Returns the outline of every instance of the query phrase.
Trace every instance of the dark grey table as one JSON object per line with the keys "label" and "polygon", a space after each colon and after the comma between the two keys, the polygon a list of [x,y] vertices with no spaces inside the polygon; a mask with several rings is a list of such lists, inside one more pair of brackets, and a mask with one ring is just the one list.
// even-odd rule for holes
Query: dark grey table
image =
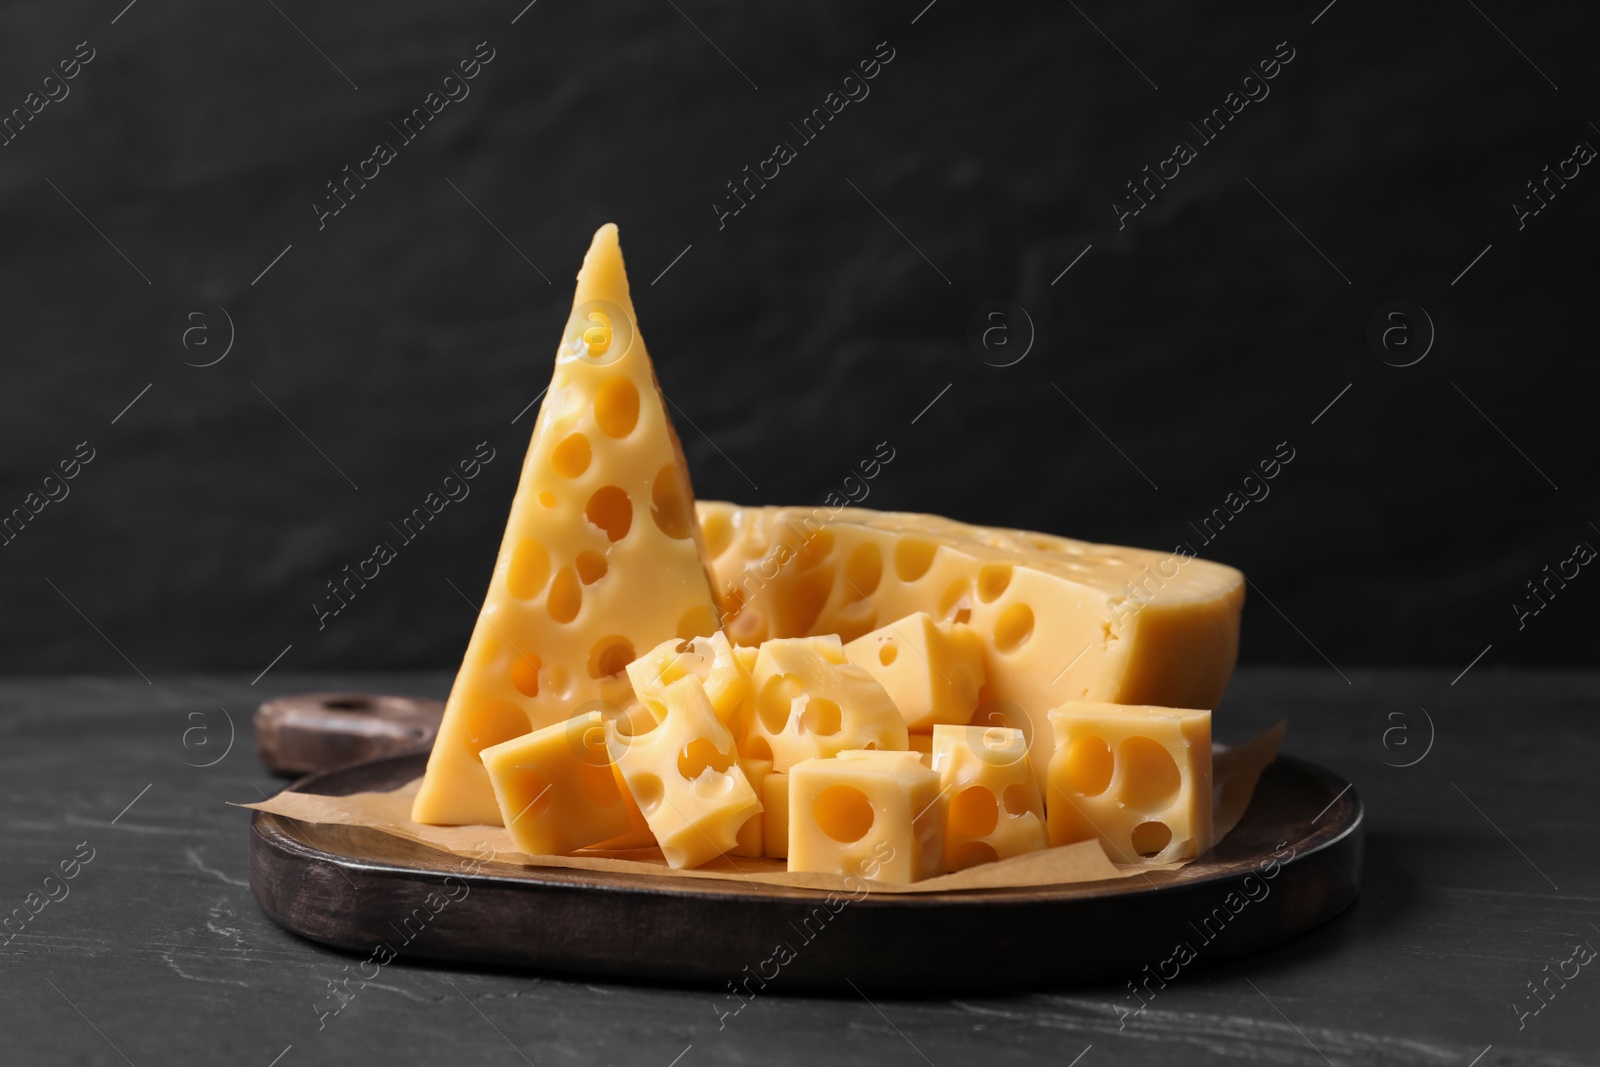
{"label": "dark grey table", "polygon": [[[254,704],[273,694],[340,687],[442,696],[444,675],[268,676],[253,688],[242,679],[25,679],[0,683],[1,910],[22,909],[0,951],[0,1064],[165,1064],[616,1063],[687,1067],[716,1063],[1005,1064],[1269,1064],[1586,1065],[1600,1064],[1600,967],[1571,963],[1575,943],[1600,947],[1600,708],[1600,673],[1504,673],[1479,666],[1452,685],[1452,671],[1375,672],[1320,670],[1242,670],[1218,715],[1218,737],[1232,740],[1288,716],[1287,752],[1318,761],[1352,780],[1367,805],[1368,870],[1359,902],[1332,923],[1277,949],[1222,966],[1184,972],[1132,1017],[1118,1010],[1138,1004],[1124,986],[1054,989],[1023,995],[897,1000],[782,995],[776,986],[743,1007],[717,990],[639,986],[394,962],[354,992],[338,1015],[318,1016],[359,961],[285,933],[261,913],[247,884],[247,812],[225,806],[281,787],[256,761],[249,724]],[[75,878],[46,880],[65,861]],[[239,733],[228,751],[228,715]]]}

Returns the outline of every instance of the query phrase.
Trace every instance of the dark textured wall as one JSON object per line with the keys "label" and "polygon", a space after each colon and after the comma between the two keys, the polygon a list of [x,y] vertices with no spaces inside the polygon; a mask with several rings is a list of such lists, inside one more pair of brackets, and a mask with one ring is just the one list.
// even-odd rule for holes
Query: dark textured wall
{"label": "dark textured wall", "polygon": [[[1600,581],[1585,568],[1520,621],[1512,602],[1596,529],[1591,309],[1600,177],[1573,157],[1577,143],[1600,146],[1592,57],[1595,23],[1581,5],[1228,4],[792,5],[537,2],[308,4],[304,0],[62,5],[31,1],[0,12],[0,109],[40,107],[0,150],[4,360],[0,367],[0,510],[62,492],[0,549],[0,667],[8,671],[259,670],[287,647],[284,668],[453,666],[490,567],[533,414],[518,415],[545,384],[583,249],[601,221],[620,223],[642,327],[674,403],[700,495],[756,502],[818,502],[883,440],[897,450],[865,503],[1154,547],[1186,541],[1252,577],[1243,655],[1255,661],[1434,664],[1448,677],[1492,643],[1486,662],[1588,662]],[[483,441],[497,458],[351,606],[319,632],[311,605],[327,579],[360,557]],[[1395,299],[1424,307],[1436,336],[1420,363],[1389,366],[1367,341],[1373,311]],[[718,217],[726,185],[783,141],[795,155],[738,214]],[[313,207],[382,140],[396,155],[336,216]],[[1013,311],[985,363],[968,339],[974,311],[996,299],[1025,308],[1034,337],[1019,363],[1030,327]],[[1171,157],[1180,140],[1196,152],[1135,216],[1124,184]],[[1574,173],[1535,216],[1512,209],[1546,165]],[[460,95],[407,144],[390,125],[445,90]],[[845,89],[856,95],[809,144],[790,126]],[[1258,496],[1205,544],[1195,527],[1247,490]],[[1427,344],[1414,311],[1388,339],[1401,363]],[[1230,103],[1241,110],[1210,143],[1189,124]],[[465,84],[444,79],[474,53],[493,57]],[[874,53],[893,56],[866,83],[843,80]],[[1291,449],[1271,482],[1244,482],[1261,463]],[[64,460],[76,478],[45,483]]]}

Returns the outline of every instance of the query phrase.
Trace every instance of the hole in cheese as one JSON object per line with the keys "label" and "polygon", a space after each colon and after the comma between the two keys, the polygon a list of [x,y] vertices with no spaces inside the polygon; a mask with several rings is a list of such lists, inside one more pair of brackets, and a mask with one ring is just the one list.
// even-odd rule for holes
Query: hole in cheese
{"label": "hole in cheese", "polygon": [[[679,754],[677,765],[680,775],[687,781],[693,782],[709,769],[719,776],[725,776],[733,761],[732,753],[723,753],[707,738],[697,738],[684,747]],[[730,779],[729,784],[730,789],[732,784]]]}
{"label": "hole in cheese", "polygon": [[731,544],[734,534],[731,520],[724,513],[716,513],[706,517],[701,526],[702,534],[708,558],[713,559],[721,556]]}
{"label": "hole in cheese", "polygon": [[904,537],[895,545],[894,560],[896,575],[904,582],[913,582],[921,578],[931,567],[937,547],[933,542],[914,537]]}
{"label": "hole in cheese", "polygon": [[571,566],[560,569],[551,585],[547,601],[547,610],[553,620],[560,623],[570,623],[577,615],[582,605],[582,592],[576,572]]}
{"label": "hole in cheese", "polygon": [[829,837],[838,842],[848,844],[861,839],[873,827],[874,811],[866,795],[859,789],[846,785],[834,785],[823,790],[817,797],[813,806],[813,816],[818,827]]}
{"label": "hole in cheese", "polygon": [[466,730],[469,750],[476,756],[482,749],[522,736],[530,731],[531,725],[525,713],[510,701],[490,700],[470,706],[466,714]]}
{"label": "hole in cheese", "polygon": [[540,491],[539,498],[542,505],[548,508],[556,507],[557,499],[554,493],[548,490]]}
{"label": "hole in cheese", "polygon": [[612,543],[621,540],[630,530],[632,519],[632,503],[625,491],[616,485],[607,485],[596,490],[584,508],[588,521],[603,531]]}
{"label": "hole in cheese", "polygon": [[881,582],[883,566],[881,551],[875,543],[867,542],[857,546],[848,557],[844,567],[845,589],[843,599],[846,604],[870,597]]}
{"label": "hole in cheese", "polygon": [[898,649],[895,641],[891,639],[885,641],[879,646],[878,657],[881,664],[886,667],[892,665],[897,657]]}
{"label": "hole in cheese", "polygon": [[575,561],[575,567],[580,580],[583,585],[591,585],[607,574],[608,564],[606,558],[600,553],[586,550],[578,554]]}
{"label": "hole in cheese", "polygon": [[801,731],[820,736],[831,736],[840,730],[842,722],[842,713],[839,705],[833,701],[821,698],[809,698],[800,718]]}
{"label": "hole in cheese", "polygon": [[949,866],[953,872],[982,864],[994,862],[999,858],[995,849],[986,842],[978,840],[962,842],[951,849]]}
{"label": "hole in cheese", "polygon": [[692,506],[676,463],[668,463],[660,469],[653,480],[651,514],[656,526],[667,536],[675,540],[684,540],[691,536],[693,520]]}
{"label": "hole in cheese", "polygon": [[719,629],[713,609],[706,605],[697,605],[684,613],[677,622],[675,634],[680,640],[689,640],[696,637],[708,637]]}
{"label": "hole in cheese", "polygon": [[1165,824],[1159,821],[1148,821],[1138,825],[1131,831],[1131,845],[1134,852],[1142,856],[1151,856],[1160,852],[1168,846],[1172,837],[1171,829]]}
{"label": "hole in cheese", "polygon": [[1029,813],[1032,809],[1031,796],[1027,787],[1019,783],[1014,783],[1005,789],[1002,797],[1003,805],[1008,814],[1012,816],[1018,816]]}
{"label": "hole in cheese", "polygon": [[632,432],[638,421],[640,403],[638,391],[630,381],[621,377],[613,377],[602,384],[596,392],[594,403],[594,413],[597,424],[606,435],[615,438],[623,438]]}
{"label": "hole in cheese", "polygon": [[1108,744],[1099,736],[1083,736],[1072,741],[1067,754],[1066,773],[1068,787],[1078,795],[1093,796],[1103,793],[1109,785],[1114,769],[1114,761]]}
{"label": "hole in cheese", "polygon": [[977,592],[980,600],[985,603],[993,602],[1001,596],[1008,586],[1012,576],[1012,565],[1004,563],[987,563],[980,567],[977,580]]}
{"label": "hole in cheese", "polygon": [[628,782],[629,789],[642,814],[649,816],[660,804],[664,795],[663,784],[657,776],[646,771],[633,776]]}
{"label": "hole in cheese", "polygon": [[510,676],[514,687],[524,696],[535,697],[539,693],[541,663],[537,657],[526,655],[518,655],[513,661],[510,668]]}
{"label": "hole in cheese", "polygon": [[762,727],[770,734],[781,734],[788,723],[794,700],[802,694],[803,686],[799,678],[792,674],[785,674],[769,678],[757,695],[757,716]]}
{"label": "hole in cheese", "polygon": [[963,578],[949,585],[939,598],[937,616],[944,621],[964,623],[970,619],[971,611],[971,594],[968,582]]}
{"label": "hole in cheese", "polygon": [[589,466],[591,459],[591,448],[587,436],[580,432],[569,435],[553,449],[551,459],[552,467],[556,474],[564,478],[573,479],[583,474]]}
{"label": "hole in cheese", "polygon": [[995,625],[994,642],[997,649],[1003,653],[1013,652],[1030,638],[1034,627],[1034,617],[1030,608],[1025,604],[1011,604],[1002,611]]}
{"label": "hole in cheese", "polygon": [[1153,812],[1166,810],[1176,800],[1182,785],[1181,773],[1173,757],[1163,745],[1148,737],[1134,736],[1121,741],[1117,754],[1120,773],[1116,797],[1126,806],[1142,811]]}
{"label": "hole in cheese", "polygon": [[983,838],[994,832],[998,822],[998,806],[993,792],[985,786],[972,786],[957,793],[951,802],[948,819],[950,831],[955,835],[964,837]]}
{"label": "hole in cheese", "polygon": [[802,544],[797,554],[796,569],[800,571],[807,570],[823,562],[833,552],[834,542],[834,535],[826,529],[819,529]]}
{"label": "hole in cheese", "polygon": [[748,739],[745,744],[744,751],[746,758],[755,761],[770,761],[774,758],[771,748],[765,738],[757,736]]}
{"label": "hole in cheese", "polygon": [[615,635],[602,638],[592,646],[588,662],[588,672],[591,678],[598,679],[618,674],[635,658],[633,645],[627,638]]}
{"label": "hole in cheese", "polygon": [[511,560],[507,570],[507,587],[514,597],[525,600],[534,598],[542,591],[549,577],[550,562],[548,552],[541,542],[532,538],[521,538],[513,548]]}

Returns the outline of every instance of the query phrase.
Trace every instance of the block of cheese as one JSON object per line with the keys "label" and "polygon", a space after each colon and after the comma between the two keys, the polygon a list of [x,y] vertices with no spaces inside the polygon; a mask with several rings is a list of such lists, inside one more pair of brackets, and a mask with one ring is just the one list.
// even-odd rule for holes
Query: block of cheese
{"label": "block of cheese", "polygon": [[933,727],[932,767],[939,775],[947,807],[944,847],[945,871],[954,871],[1047,847],[1044,805],[1028,759],[1028,745],[1022,730],[997,727],[942,725]]}
{"label": "block of cheese", "polygon": [[766,775],[762,783],[761,797],[763,802],[763,849],[766,856],[773,858],[786,858],[788,853],[788,774],[772,772]]}
{"label": "block of cheese", "polygon": [[923,764],[916,752],[858,751],[840,752],[836,758],[811,758],[797,764],[789,772],[788,870],[842,873],[890,883],[912,883],[942,871],[944,810],[939,775]]}
{"label": "block of cheese", "polygon": [[978,633],[965,623],[938,623],[926,612],[917,612],[861,636],[844,646],[846,657],[872,674],[886,689],[911,731],[927,731],[938,723],[964,725],[971,721],[985,678],[985,645]]}
{"label": "block of cheese", "polygon": [[741,750],[749,758],[770,759],[776,772],[784,773],[801,761],[813,757],[829,757],[848,749],[906,750],[907,728],[885,689],[865,670],[847,661],[839,637],[829,636],[773,640],[761,644],[752,676],[754,699]]}
{"label": "block of cheese", "polygon": [[591,698],[621,702],[629,687],[622,669],[641,651],[668,639],[710,634],[718,629],[717,609],[707,578],[686,464],[634,317],[615,226],[599,229],[578,276],[573,312],[537,419],[489,587],[449,699],[412,815],[419,823],[499,823],[500,816],[479,753],[482,749],[562,720]]}
{"label": "block of cheese", "polygon": [[750,696],[750,673],[736,656],[726,636],[719,631],[710,635],[665,641],[627,665],[626,671],[634,692],[638,699],[660,701],[660,693],[668,684],[691,674],[700,679],[720,721],[733,728]]}
{"label": "block of cheese", "polygon": [[1121,863],[1160,862],[1194,859],[1212,845],[1212,765],[1210,711],[1070,701],[1050,713],[1055,747],[1049,764],[1047,808],[1049,837],[1052,846],[1099,838],[1111,859]]}
{"label": "block of cheese", "polygon": [[1186,546],[1167,552],[1099,545],[1036,533],[974,526],[939,517],[824,506],[813,508],[747,507],[703,501],[697,506],[729,637],[737,644],[756,644],[767,638],[836,632],[847,642],[916,611],[926,611],[941,621],[967,622],[985,640],[987,680],[979,705],[1014,704],[1022,721],[1009,723],[1030,730],[1031,757],[1041,781],[1050,752],[1048,710],[1073,699],[1210,708],[1220,699],[1235,662],[1245,583],[1238,570],[1195,558]]}
{"label": "block of cheese", "polygon": [[757,796],[739,764],[733,734],[718,720],[700,679],[690,674],[664,687],[660,702],[644,702],[659,722],[654,728],[625,734],[613,725],[610,738],[611,756],[655,837],[668,864],[676,868],[695,867],[735,847],[740,829],[762,809]]}
{"label": "block of cheese", "polygon": [[609,760],[604,717],[599,711],[592,711],[490,747],[480,752],[502,817],[517,848],[528,856],[563,854],[623,835],[630,829],[629,811]]}
{"label": "block of cheese", "polygon": [[771,774],[771,761],[739,758],[738,762],[758,799],[763,800],[763,811],[751,816],[739,830],[734,848],[729,853],[737,856],[760,857],[764,855],[765,796],[764,787],[765,781]]}

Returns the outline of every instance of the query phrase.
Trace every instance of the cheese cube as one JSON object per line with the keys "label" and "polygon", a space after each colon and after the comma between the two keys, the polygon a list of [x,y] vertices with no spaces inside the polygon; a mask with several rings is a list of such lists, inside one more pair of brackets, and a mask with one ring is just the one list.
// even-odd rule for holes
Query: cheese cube
{"label": "cheese cube", "polygon": [[750,691],[749,672],[735,656],[726,636],[719,631],[707,637],[694,637],[684,640],[674,639],[661,643],[627,665],[626,671],[635,694],[641,700],[661,701],[661,691],[672,682],[692,674],[700,679],[720,721],[731,727],[747,702]]}
{"label": "cheese cube", "polygon": [[741,826],[761,808],[755,793],[738,764],[733,736],[720,722],[700,680],[691,675],[669,684],[661,692],[661,702],[645,701],[658,723],[652,728],[626,733],[614,723],[609,735],[611,755],[671,867],[696,867],[734,847]]}
{"label": "cheese cube", "polygon": [[484,749],[480,752],[500,813],[518,850],[530,855],[565,854],[626,833],[630,826],[627,808],[608,757],[604,716],[598,711],[588,711],[571,719]]}
{"label": "cheese cube", "polygon": [[1028,757],[1028,744],[1021,729],[941,725],[934,726],[932,766],[939,773],[948,811],[945,835],[945,870],[954,871],[1047,847],[1044,809]]}
{"label": "cheese cube", "polygon": [[763,810],[751,816],[739,830],[736,845],[729,853],[737,856],[760,857],[764,855],[765,795],[764,789],[765,779],[771,775],[771,761],[740,758],[738,762],[757,797],[763,800]]}
{"label": "cheese cube", "polygon": [[844,646],[846,656],[853,663],[867,670],[884,686],[911,731],[930,729],[935,724],[969,724],[985,681],[985,643],[977,631],[962,623],[939,624],[927,612],[917,612],[862,636]]}
{"label": "cheese cube", "polygon": [[761,797],[763,802],[763,843],[765,855],[772,858],[787,858],[788,851],[789,824],[788,820],[789,794],[788,774],[774,772],[767,774],[762,783]]}
{"label": "cheese cube", "polygon": [[938,774],[923,765],[917,753],[886,751],[846,751],[831,759],[810,758],[795,765],[790,772],[788,870],[842,873],[892,883],[910,883],[939,873],[943,864],[942,832],[945,816]]}
{"label": "cheese cube", "polygon": [[804,759],[828,757],[852,749],[906,750],[908,730],[885,689],[866,671],[847,660],[838,636],[828,636],[767,641],[760,648],[753,677],[755,696],[742,750],[749,758],[772,759],[774,772],[785,772]]}
{"label": "cheese cube", "polygon": [[1048,766],[1047,824],[1052,846],[1099,837],[1113,861],[1125,863],[1160,862],[1194,859],[1212,846],[1212,767],[1209,711],[1071,701],[1049,712],[1056,744]]}

